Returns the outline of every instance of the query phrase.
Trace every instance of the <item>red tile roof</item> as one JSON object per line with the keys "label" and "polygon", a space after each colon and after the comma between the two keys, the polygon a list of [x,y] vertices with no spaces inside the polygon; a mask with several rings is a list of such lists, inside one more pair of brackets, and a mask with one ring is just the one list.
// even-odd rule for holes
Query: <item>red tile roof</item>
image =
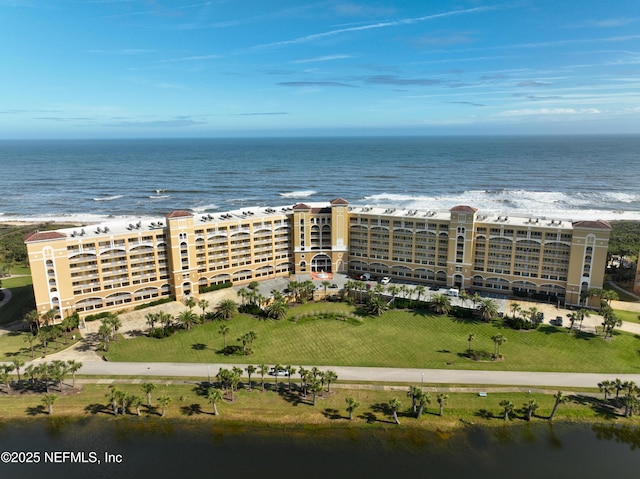
{"label": "red tile roof", "polygon": [[184,217],[191,217],[195,216],[191,213],[187,211],[183,210],[177,210],[172,212],[165,215],[167,219],[171,218]]}
{"label": "red tile roof", "polygon": [[24,236],[24,241],[25,243],[29,242],[44,241],[59,239],[63,239],[68,236],[66,234],[54,231],[46,231],[42,232],[38,231],[34,231]]}
{"label": "red tile roof", "polygon": [[450,209],[450,211],[463,212],[469,212],[474,213],[478,211],[477,208],[474,208],[470,206],[459,205],[454,207]]}
{"label": "red tile roof", "polygon": [[329,203],[332,205],[347,205],[350,203],[346,200],[341,198],[336,198]]}
{"label": "red tile roof", "polygon": [[295,210],[305,209],[309,209],[311,208],[310,206],[303,203],[298,203],[292,208]]}
{"label": "red tile roof", "polygon": [[585,220],[572,223],[573,227],[582,228],[608,229],[611,230],[612,228],[611,224],[604,220],[600,220],[592,221]]}

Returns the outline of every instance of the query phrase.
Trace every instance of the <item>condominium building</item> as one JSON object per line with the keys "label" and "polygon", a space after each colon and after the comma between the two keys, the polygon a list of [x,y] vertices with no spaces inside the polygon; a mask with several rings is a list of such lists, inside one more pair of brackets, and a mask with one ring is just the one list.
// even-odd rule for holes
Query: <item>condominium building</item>
{"label": "condominium building", "polygon": [[82,227],[31,233],[25,237],[31,267],[37,310],[41,313],[57,308],[63,318],[77,310],[82,316],[101,311],[117,311],[169,295],[180,301],[188,296],[198,296],[200,288],[223,283],[244,284],[252,281],[320,271],[385,276],[410,282],[505,294],[528,294],[540,298],[576,305],[583,301],[586,291],[603,285],[610,225],[602,220],[573,222],[534,216],[522,217],[483,214],[470,206],[457,206],[448,211],[402,210],[390,207],[352,206],[343,198],[328,202],[272,208],[256,208],[212,214],[200,214],[176,210],[159,219],[147,219],[131,222],[118,221]]}

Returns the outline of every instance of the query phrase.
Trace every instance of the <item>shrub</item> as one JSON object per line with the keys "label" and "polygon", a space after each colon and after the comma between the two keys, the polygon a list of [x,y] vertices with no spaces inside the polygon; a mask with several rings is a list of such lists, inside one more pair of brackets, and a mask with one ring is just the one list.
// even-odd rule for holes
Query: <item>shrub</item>
{"label": "shrub", "polygon": [[200,286],[199,288],[199,292],[200,294],[204,293],[218,290],[228,288],[233,286],[233,283],[229,281],[230,282],[225,282],[223,283],[206,286]]}
{"label": "shrub", "polygon": [[175,298],[171,297],[165,297],[167,298],[163,298],[146,303],[140,304],[134,307],[134,310],[139,310],[158,305],[166,303],[175,301]]}
{"label": "shrub", "polygon": [[86,321],[93,321],[102,319],[106,317],[111,313],[107,311],[87,316],[83,319]]}

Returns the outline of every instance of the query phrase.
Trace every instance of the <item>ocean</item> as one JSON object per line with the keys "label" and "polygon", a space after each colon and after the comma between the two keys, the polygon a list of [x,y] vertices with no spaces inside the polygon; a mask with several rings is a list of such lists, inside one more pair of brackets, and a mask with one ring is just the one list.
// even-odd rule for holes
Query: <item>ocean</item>
{"label": "ocean", "polygon": [[96,222],[115,217],[158,217],[177,209],[204,212],[227,211],[252,206],[290,206],[299,202],[326,202],[339,196],[356,205],[387,206],[402,209],[446,210],[457,205],[470,205],[487,213],[546,216],[567,220],[592,219],[640,219],[640,136],[505,136],[501,137],[411,137],[199,139],[84,140],[0,141],[0,221],[55,221]]}

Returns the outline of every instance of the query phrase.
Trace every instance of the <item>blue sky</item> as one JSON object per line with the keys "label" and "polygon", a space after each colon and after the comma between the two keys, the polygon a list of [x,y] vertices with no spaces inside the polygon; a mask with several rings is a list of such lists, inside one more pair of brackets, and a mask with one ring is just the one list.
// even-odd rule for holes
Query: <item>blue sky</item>
{"label": "blue sky", "polygon": [[395,1],[215,0],[0,0],[0,138],[79,138],[334,135],[616,133],[640,133],[640,2],[636,0]]}

